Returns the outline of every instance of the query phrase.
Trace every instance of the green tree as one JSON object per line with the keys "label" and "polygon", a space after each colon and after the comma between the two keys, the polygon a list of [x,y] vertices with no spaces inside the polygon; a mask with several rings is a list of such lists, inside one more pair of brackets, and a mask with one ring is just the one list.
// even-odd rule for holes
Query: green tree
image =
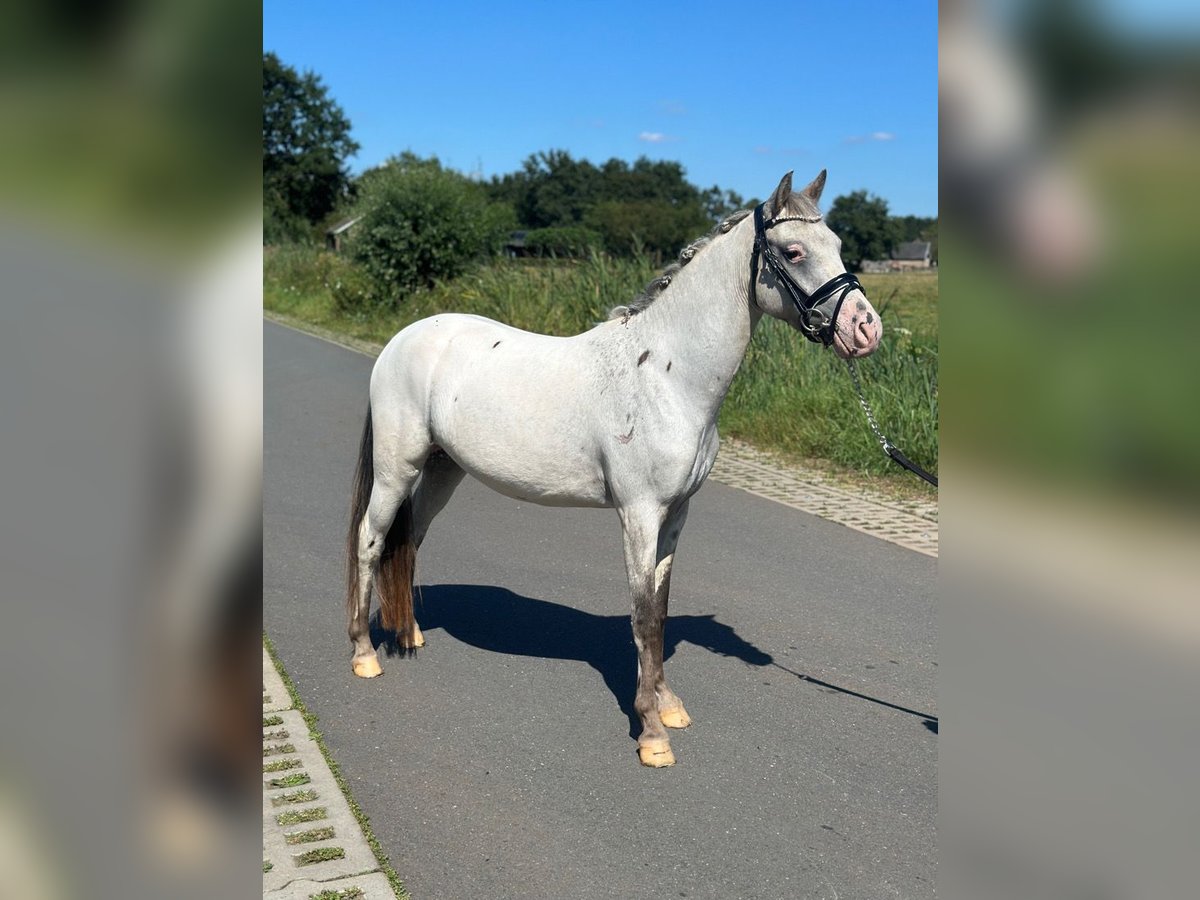
{"label": "green tree", "polygon": [[612,158],[601,167],[601,178],[598,186],[600,195],[594,201],[609,200],[656,203],[676,207],[696,206],[702,203],[702,193],[686,180],[684,167],[676,161],[653,161],[642,155],[631,165],[620,159]]}
{"label": "green tree", "polygon": [[485,187],[456,172],[442,168],[436,159],[422,160],[408,153],[363,174],[358,183],[358,199],[352,212],[362,218],[348,234],[347,250],[370,276],[374,301],[393,305],[420,288],[459,274],[479,259],[498,252],[516,224],[511,206],[490,201]]}
{"label": "green tree", "polygon": [[895,220],[889,217],[887,200],[868,194],[867,190],[862,190],[835,198],[826,219],[829,226],[842,240],[842,258],[848,270],[855,271],[861,269],[862,261],[868,259],[886,259],[897,240],[898,231]]}
{"label": "green tree", "polygon": [[755,206],[758,203],[745,201],[737,192],[730,190],[723,190],[716,184],[703,192],[703,201],[706,214],[714,223],[720,221],[733,212]]}
{"label": "green tree", "polygon": [[532,255],[542,257],[587,257],[595,250],[603,248],[603,238],[598,232],[583,226],[563,226],[550,228],[529,230],[525,237],[525,250]]}
{"label": "green tree", "polygon": [[589,211],[585,224],[602,236],[605,247],[610,253],[627,256],[646,251],[660,258],[674,255],[691,240],[704,233],[711,226],[700,203],[676,206],[659,201],[614,201],[600,202]]}
{"label": "green tree", "polygon": [[575,161],[566,150],[551,150],[531,155],[526,159],[520,171],[493,181],[492,196],[511,202],[521,225],[534,229],[580,225],[586,212],[596,201],[600,193],[599,170],[587,160]]}
{"label": "green tree", "polygon": [[280,61],[275,53],[263,53],[263,174],[264,238],[270,242],[302,238],[311,232],[312,226],[324,220],[346,196],[350,179],[344,160],[359,149],[350,136],[350,123],[340,106],[330,98],[320,78],[312,72],[300,73]]}
{"label": "green tree", "polygon": [[894,217],[895,226],[897,231],[896,238],[900,242],[931,239],[925,235],[930,228],[934,226],[936,220],[928,217],[920,217],[912,215]]}
{"label": "green tree", "polygon": [[587,160],[574,160],[567,151],[553,150],[531,155],[518,172],[492,179],[488,189],[492,198],[512,204],[521,225],[529,229],[572,228],[583,225],[602,234],[608,252],[627,254],[639,247],[657,252],[672,253],[709,227],[714,202],[724,204],[731,210],[739,207],[742,198],[716,188],[704,193],[688,182],[683,165],[674,161],[655,161],[643,156],[631,163],[613,157],[598,167]]}

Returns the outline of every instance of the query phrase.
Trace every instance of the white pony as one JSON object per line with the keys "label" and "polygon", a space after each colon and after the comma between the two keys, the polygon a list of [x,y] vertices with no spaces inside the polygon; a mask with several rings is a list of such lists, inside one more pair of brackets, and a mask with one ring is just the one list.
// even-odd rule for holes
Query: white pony
{"label": "white pony", "polygon": [[673,557],[691,497],[706,479],[718,452],[717,414],[763,313],[792,325],[845,358],[866,356],[878,347],[882,326],[856,279],[846,273],[839,254],[840,240],[822,221],[817,205],[825,180],[824,170],[806,188],[793,194],[790,171],[762,207],[728,217],[711,235],[694,243],[643,295],[586,333],[564,338],[530,333],[481,317],[446,313],[418,321],[398,333],[379,355],[370,380],[370,404],[359,455],[348,544],[348,610],[354,674],[368,678],[382,674],[368,625],[372,584],[379,593],[382,625],[406,648],[424,644],[412,612],[412,580],[416,549],[465,473],[508,496],[545,505],[615,508],[621,521],[639,674],[634,707],[643,724],[637,747],[642,764],[658,767],[675,763],[665,728],[686,728],[691,719],[663,676],[663,638]]}

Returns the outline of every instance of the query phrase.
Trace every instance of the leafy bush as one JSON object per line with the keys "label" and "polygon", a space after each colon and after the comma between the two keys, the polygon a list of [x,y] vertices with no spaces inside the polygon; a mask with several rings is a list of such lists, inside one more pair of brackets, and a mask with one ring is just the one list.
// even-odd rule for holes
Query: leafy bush
{"label": "leafy bush", "polygon": [[528,230],[525,239],[525,248],[531,255],[545,257],[584,257],[603,246],[603,239],[597,231],[581,226],[565,226]]}
{"label": "leafy bush", "polygon": [[360,196],[354,213],[363,217],[348,233],[347,250],[369,276],[374,300],[392,306],[420,287],[431,286],[436,280],[455,277],[480,258],[497,253],[516,223],[511,207],[489,201],[483,188],[460,174],[442,168],[436,161],[417,161],[404,156],[364,175],[359,186]]}
{"label": "leafy bush", "polygon": [[[299,302],[306,298],[331,297],[336,310],[349,313],[362,311],[374,305],[375,294],[372,281],[362,267],[345,257],[316,246],[301,244],[286,244],[278,247],[268,247],[264,256],[264,286],[278,293],[280,299]],[[280,312],[293,313],[297,310],[279,308]]]}
{"label": "leafy bush", "polygon": [[373,281],[363,267],[341,255],[325,252],[320,255],[320,272],[323,284],[333,299],[337,309],[347,312],[360,311],[375,304],[377,295]]}

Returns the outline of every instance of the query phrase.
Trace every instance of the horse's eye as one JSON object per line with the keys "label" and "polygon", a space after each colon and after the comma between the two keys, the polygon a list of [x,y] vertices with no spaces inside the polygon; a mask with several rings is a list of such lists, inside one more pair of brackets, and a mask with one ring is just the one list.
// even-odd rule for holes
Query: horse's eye
{"label": "horse's eye", "polygon": [[785,256],[787,260],[793,263],[798,263],[805,258],[805,253],[803,248],[799,245],[794,244],[788,247],[785,251]]}

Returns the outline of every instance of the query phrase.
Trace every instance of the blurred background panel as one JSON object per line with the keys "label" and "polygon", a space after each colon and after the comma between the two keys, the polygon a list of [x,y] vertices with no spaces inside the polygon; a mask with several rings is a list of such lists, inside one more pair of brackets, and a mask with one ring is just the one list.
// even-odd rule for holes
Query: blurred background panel
{"label": "blurred background panel", "polygon": [[942,892],[955,897],[1179,897],[1194,893],[1190,874],[1199,799],[1189,760],[1200,730],[1196,695],[1200,641],[1199,419],[1194,413],[1200,378],[1195,242],[1200,226],[1200,13],[1194,5],[1163,2],[942,2],[940,22],[940,145],[944,358],[941,468],[945,480],[941,700],[947,725],[941,736]]}
{"label": "blurred background panel", "polygon": [[260,11],[232,0],[52,3],[6,4],[0,12],[0,293],[0,565],[4,594],[0,609],[0,842],[5,884],[27,897],[241,896],[254,890],[257,793],[254,702],[261,607],[261,378]]}
{"label": "blurred background panel", "polygon": [[953,446],[998,465],[1019,467],[1086,487],[1130,489],[1194,507],[1200,498],[1200,471],[1194,466],[1200,422],[1185,413],[1200,367],[1193,347],[1200,308],[1194,301],[1194,241],[1200,227],[1200,60],[1196,15],[1172,28],[1170,20],[1133,29],[1137,5],[1074,1],[1054,4],[943,3],[941,35],[941,194],[957,253],[945,276],[962,280],[945,315],[957,338],[947,349],[958,376],[946,388],[954,407],[945,427]]}

